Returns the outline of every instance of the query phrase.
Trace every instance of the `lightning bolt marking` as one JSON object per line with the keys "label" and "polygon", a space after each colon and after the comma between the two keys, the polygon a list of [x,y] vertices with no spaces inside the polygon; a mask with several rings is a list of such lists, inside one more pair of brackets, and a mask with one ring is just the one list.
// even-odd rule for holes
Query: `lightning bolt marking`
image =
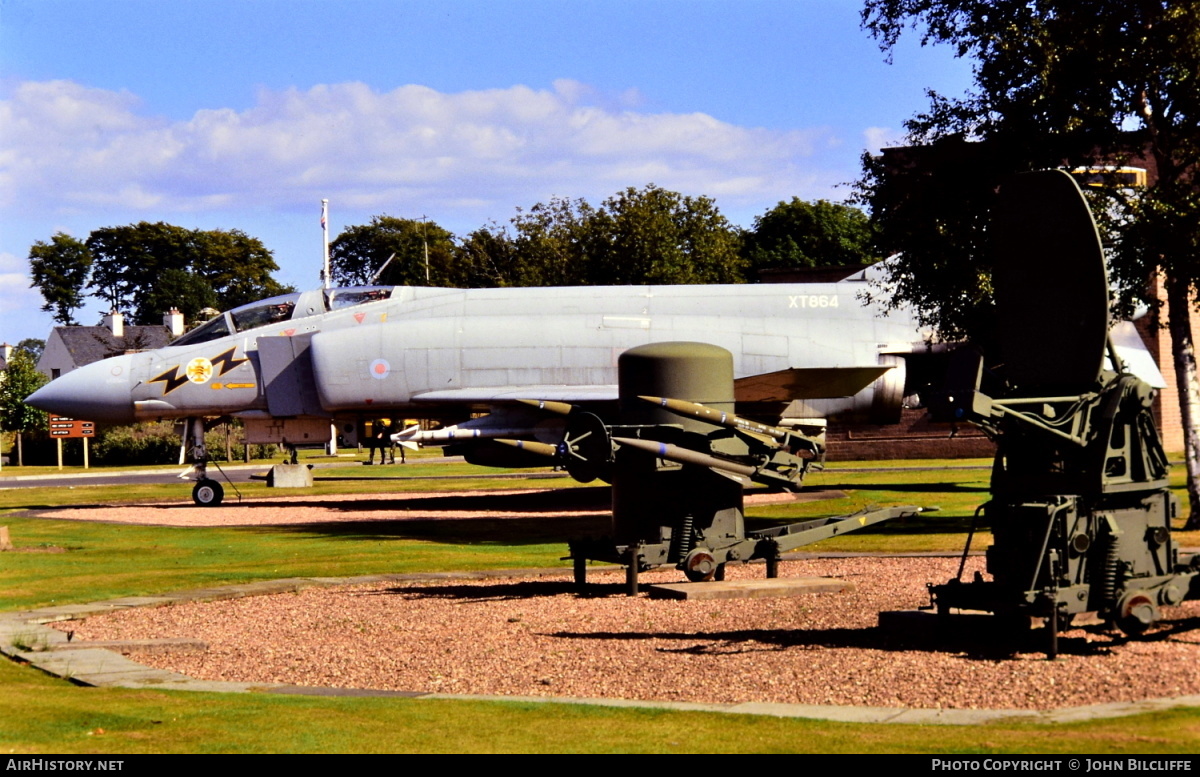
{"label": "lightning bolt marking", "polygon": [[[168,370],[149,380],[148,383],[160,382],[164,384],[164,397],[190,381],[186,374],[180,375],[178,364]],[[218,377],[222,376],[248,360],[244,357],[239,359],[234,358],[236,347],[229,349],[216,357],[210,360],[214,367],[219,367]]]}
{"label": "lightning bolt marking", "polygon": [[238,359],[233,358],[237,347],[233,347],[216,357],[212,358],[211,361],[214,366],[219,366],[220,370],[217,377],[223,376],[234,368],[249,360],[245,357]]}
{"label": "lightning bolt marking", "polygon": [[165,396],[169,394],[181,386],[189,382],[187,376],[179,374],[179,366],[176,365],[156,377],[149,380],[148,383],[161,382],[165,384],[163,394]]}

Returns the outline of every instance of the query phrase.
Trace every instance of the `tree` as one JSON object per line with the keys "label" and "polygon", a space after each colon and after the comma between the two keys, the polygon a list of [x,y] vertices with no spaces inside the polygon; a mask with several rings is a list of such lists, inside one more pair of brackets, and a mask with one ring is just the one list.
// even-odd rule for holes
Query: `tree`
{"label": "tree", "polygon": [[190,271],[193,257],[190,230],[161,222],[155,223],[141,222],[134,225],[101,228],[93,231],[87,240],[87,245],[95,260],[90,286],[108,305],[110,309],[125,312],[131,316],[131,323],[141,324],[155,312],[144,309],[147,295],[154,289],[157,280],[166,270]]}
{"label": "tree", "polygon": [[[1111,272],[1127,299],[1143,291],[1151,271],[1165,274],[1169,321],[1184,429],[1190,503],[1189,529],[1200,527],[1200,386],[1189,316],[1189,297],[1200,279],[1200,36],[1200,3],[1193,0],[1003,0],[985,3],[968,0],[867,0],[862,22],[888,50],[908,27],[922,26],[922,43],[950,43],[960,55],[975,59],[975,91],[958,100],[931,93],[931,108],[908,123],[909,139],[915,143],[953,143],[967,137],[985,142],[988,160],[969,171],[978,180],[957,190],[930,184],[923,193],[899,193],[882,180],[879,165],[869,165],[862,189],[877,219],[894,223],[883,228],[889,247],[905,251],[891,273],[900,300],[924,303],[931,318],[961,305],[953,295],[986,293],[988,272],[979,249],[985,227],[981,210],[973,220],[960,211],[952,224],[932,219],[932,194],[940,205],[955,205],[962,194],[977,198],[1004,174],[1033,168],[1120,163],[1131,158],[1147,158],[1157,183],[1133,198],[1112,187],[1099,211],[1109,230]],[[948,256],[934,261],[917,254],[923,243],[943,251],[953,243],[962,251],[956,261],[976,269],[938,278]],[[894,225],[905,211],[922,219],[905,229]],[[915,291],[925,281],[939,288],[937,298]],[[939,242],[934,233],[962,229],[957,237]]]}
{"label": "tree", "polygon": [[240,230],[197,230],[192,233],[192,249],[191,270],[194,275],[204,280],[214,293],[215,302],[210,305],[199,305],[197,309],[210,306],[224,310],[255,302],[262,299],[294,291],[293,287],[281,285],[271,275],[279,269],[270,250],[257,238],[252,237]]}
{"label": "tree", "polygon": [[94,259],[89,288],[106,301],[110,308],[130,313],[131,323],[144,325],[158,323],[163,313],[177,306],[189,320],[196,320],[200,310],[210,306],[226,309],[290,291],[289,287],[281,286],[270,274],[278,268],[270,251],[258,240],[238,230],[192,230],[164,223],[141,222],[133,225],[96,229],[85,242]]}
{"label": "tree", "polygon": [[737,282],[742,281],[738,234],[709,198],[687,196],[649,184],[644,189],[629,188],[606,199],[598,209],[583,199],[556,198],[521,211],[512,219],[514,237],[498,228],[472,234],[471,249],[497,270],[502,279],[500,285],[545,286],[707,283]]}
{"label": "tree", "polygon": [[16,433],[18,465],[23,465],[22,435],[27,432],[46,428],[46,413],[25,404],[24,400],[49,380],[36,369],[36,361],[29,352],[21,348],[13,349],[7,364],[7,368],[0,376],[0,422],[4,431]]}
{"label": "tree", "polygon": [[514,241],[502,225],[491,223],[472,232],[456,247],[451,285],[463,288],[484,288],[529,285],[519,282],[523,264],[520,260]]}
{"label": "tree", "polygon": [[592,244],[588,253],[588,282],[600,284],[666,284],[733,283],[742,281],[742,262],[738,252],[739,236],[710,198],[686,196],[651,184],[640,190],[631,187],[608,198],[588,227],[587,238]]}
{"label": "tree", "polygon": [[159,273],[156,283],[141,294],[140,308],[149,318],[138,323],[153,324],[161,320],[161,315],[173,308],[177,308],[183,315],[185,321],[195,322],[202,318],[201,311],[207,308],[226,309],[237,305],[219,302],[217,294],[210,283],[198,274],[173,267],[164,270]]}
{"label": "tree", "polygon": [[47,312],[53,311],[54,320],[65,325],[76,324],[73,313],[82,307],[84,299],[83,290],[87,282],[93,261],[91,253],[84,243],[62,232],[57,232],[47,244],[39,240],[30,248],[29,257],[32,281],[31,286],[39,290],[45,302],[41,309]]}
{"label": "tree", "polygon": [[[330,245],[331,276],[337,285],[422,285],[451,286],[455,248],[452,234],[431,221],[423,221],[380,215],[372,218],[370,224],[347,227]],[[374,276],[386,263],[386,267],[376,280]],[[428,256],[428,278],[426,274],[426,256]]]}
{"label": "tree", "polygon": [[44,340],[35,338],[27,338],[20,341],[15,348],[26,352],[35,363],[39,360],[45,348],[46,344]]}
{"label": "tree", "polygon": [[597,217],[596,210],[582,198],[573,201],[565,198],[555,198],[546,203],[537,203],[527,211],[519,209],[512,221],[516,235],[513,242],[516,262],[510,269],[510,278],[513,286],[569,286],[587,284],[590,246],[589,227]]}
{"label": "tree", "polygon": [[863,264],[873,263],[874,229],[868,216],[857,208],[821,200],[809,203],[794,197],[788,202],[781,202],[761,216],[755,218],[754,227],[743,235],[742,256],[752,270]]}

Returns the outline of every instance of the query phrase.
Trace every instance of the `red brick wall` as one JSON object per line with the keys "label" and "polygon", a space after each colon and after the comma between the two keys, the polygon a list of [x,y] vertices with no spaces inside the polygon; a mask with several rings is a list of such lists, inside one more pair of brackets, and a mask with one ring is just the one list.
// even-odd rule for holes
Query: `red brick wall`
{"label": "red brick wall", "polygon": [[956,435],[951,438],[952,425],[947,423],[933,423],[925,410],[904,410],[899,424],[887,425],[853,424],[849,425],[830,422],[826,440],[829,461],[947,458],[959,458],[994,457],[995,446],[975,425],[959,424]]}
{"label": "red brick wall", "polygon": [[[1167,316],[1165,288],[1159,275],[1150,282],[1154,297],[1163,304],[1134,323],[1155,360],[1167,384],[1158,394],[1153,409],[1164,447],[1170,453],[1182,452],[1183,448],[1183,436],[1174,364],[1171,351],[1171,338],[1166,328]],[[1200,316],[1194,304],[1189,315],[1193,332],[1197,331]]]}

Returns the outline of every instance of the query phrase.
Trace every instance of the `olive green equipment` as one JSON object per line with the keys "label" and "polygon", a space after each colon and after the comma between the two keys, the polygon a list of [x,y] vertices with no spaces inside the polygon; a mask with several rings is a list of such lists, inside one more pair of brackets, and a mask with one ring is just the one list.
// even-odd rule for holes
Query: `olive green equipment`
{"label": "olive green equipment", "polygon": [[662,566],[676,566],[693,582],[723,578],[726,563],[765,560],[768,577],[777,576],[780,554],[801,546],[922,510],[912,506],[867,510],[855,514],[818,519],[760,531],[745,530],[743,489],[754,484],[778,490],[799,491],[809,470],[821,467],[824,459],[824,425],[815,424],[803,429],[782,428],[740,417],[734,412],[732,355],[724,349],[703,343],[667,342],[638,347],[622,353],[618,363],[620,408],[616,424],[566,403],[525,399],[524,404],[566,418],[565,435],[558,445],[501,439],[496,442],[549,457],[580,482],[604,481],[613,484],[612,535],[572,541],[569,546],[578,585],[584,585],[589,559],[625,565],[631,594],[637,592],[637,573]]}
{"label": "olive green equipment", "polygon": [[[1162,608],[1198,596],[1196,558],[1180,552],[1171,537],[1171,521],[1178,516],[1177,499],[1169,492],[1168,465],[1151,412],[1154,390],[1122,365],[1109,334],[1109,294],[1101,243],[1090,212],[1074,181],[1062,171],[1045,171],[1015,176],[1001,187],[991,221],[1000,359],[987,371],[979,353],[966,348],[957,354],[962,383],[949,391],[949,413],[979,426],[997,441],[989,501],[976,512],[976,521],[989,525],[994,539],[986,554],[986,572],[963,580],[970,539],[956,578],[930,588],[933,608],[944,617],[971,611],[991,612],[1017,636],[1038,620],[1046,626],[1044,649],[1051,658],[1058,653],[1058,631],[1080,614],[1092,613],[1128,634],[1140,634],[1162,616]],[[1040,339],[1044,348],[1028,347]]]}

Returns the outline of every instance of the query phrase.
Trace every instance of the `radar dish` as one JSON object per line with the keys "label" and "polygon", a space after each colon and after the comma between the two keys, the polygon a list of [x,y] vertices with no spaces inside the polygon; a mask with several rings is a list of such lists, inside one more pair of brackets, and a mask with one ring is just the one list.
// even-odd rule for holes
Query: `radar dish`
{"label": "radar dish", "polygon": [[1109,294],[1102,245],[1090,210],[1074,180],[1064,171],[1050,170],[1014,175],[1001,186],[992,218],[993,280],[997,310],[998,338],[1004,362],[1002,373],[1019,394],[1078,394],[1093,388],[1104,364],[1109,320]]}

